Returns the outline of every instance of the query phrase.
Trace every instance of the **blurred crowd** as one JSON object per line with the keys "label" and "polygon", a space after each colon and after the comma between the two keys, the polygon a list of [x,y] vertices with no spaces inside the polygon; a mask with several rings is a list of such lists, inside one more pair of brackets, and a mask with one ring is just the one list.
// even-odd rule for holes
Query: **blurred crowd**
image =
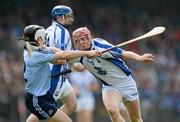
{"label": "blurred crowd", "polygon": [[[142,112],[144,120],[148,122],[170,122],[168,121],[175,122],[180,121],[180,62],[179,64],[180,56],[180,17],[175,9],[173,10],[165,10],[164,12],[144,11],[132,8],[133,9],[120,7],[118,4],[104,4],[102,5],[94,3],[89,4],[77,2],[76,1],[72,2],[68,0],[66,4],[72,7],[75,15],[75,22],[72,28],[70,28],[70,32],[80,26],[87,26],[93,33],[93,37],[101,37],[114,44],[118,44],[122,42],[141,35],[149,31],[156,26],[166,26],[166,31],[161,35],[140,41],[123,47],[123,49],[131,50],[140,54],[147,52],[154,54],[155,58],[154,64],[146,66],[142,64],[134,62],[128,62],[129,65],[133,72],[133,75],[137,82],[139,89],[142,107]],[[25,110],[23,97],[24,91],[23,69],[22,54],[22,50],[23,46],[17,42],[17,38],[22,35],[23,29],[27,24],[38,24],[47,27],[51,24],[50,13],[52,7],[60,2],[53,0],[52,1],[34,0],[28,1],[24,0],[8,1],[2,0],[0,7],[0,85],[0,122],[5,120],[10,122],[15,120],[23,122],[25,115]],[[97,95],[97,101],[102,95]],[[96,122],[96,119],[93,120]]]}

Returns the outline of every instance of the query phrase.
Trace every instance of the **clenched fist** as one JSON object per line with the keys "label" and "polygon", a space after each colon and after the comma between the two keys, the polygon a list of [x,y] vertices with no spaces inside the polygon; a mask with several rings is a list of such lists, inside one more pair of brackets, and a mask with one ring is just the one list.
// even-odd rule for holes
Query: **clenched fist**
{"label": "clenched fist", "polygon": [[154,60],[154,56],[151,54],[147,53],[141,56],[141,60],[139,60],[143,63],[147,63],[145,64],[152,63]]}
{"label": "clenched fist", "polygon": [[95,58],[102,55],[102,53],[101,52],[96,50],[91,50],[93,51],[88,51],[88,56],[86,57],[91,58]]}

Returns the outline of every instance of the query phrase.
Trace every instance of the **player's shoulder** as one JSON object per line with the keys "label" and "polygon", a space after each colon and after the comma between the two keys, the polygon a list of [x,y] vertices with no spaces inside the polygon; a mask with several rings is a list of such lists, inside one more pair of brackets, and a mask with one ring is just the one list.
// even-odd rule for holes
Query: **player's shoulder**
{"label": "player's shoulder", "polygon": [[105,39],[99,38],[95,38],[91,41],[94,43],[107,44],[108,43]]}
{"label": "player's shoulder", "polygon": [[100,38],[93,38],[93,42],[94,41],[100,42],[105,41],[104,39]]}
{"label": "player's shoulder", "polygon": [[51,26],[49,26],[46,30],[47,33],[53,32],[54,28],[52,24]]}
{"label": "player's shoulder", "polygon": [[70,34],[67,28],[66,28],[62,25],[58,23],[56,26],[57,26],[56,29],[56,31],[59,33],[63,33],[61,34],[65,33],[64,34],[69,36]]}
{"label": "player's shoulder", "polygon": [[55,22],[54,21],[52,25],[54,25],[57,29],[61,30],[65,30],[68,31],[66,27],[65,28],[62,24]]}
{"label": "player's shoulder", "polygon": [[47,34],[53,36],[54,36],[54,33],[59,34],[59,33],[63,33],[68,36],[70,35],[68,30],[64,27],[58,23],[54,23],[46,29]]}

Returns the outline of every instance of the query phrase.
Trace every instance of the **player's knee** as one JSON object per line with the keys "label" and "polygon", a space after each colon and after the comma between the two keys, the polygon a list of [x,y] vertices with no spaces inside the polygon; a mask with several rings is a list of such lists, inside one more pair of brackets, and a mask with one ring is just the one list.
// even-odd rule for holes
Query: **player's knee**
{"label": "player's knee", "polygon": [[69,105],[66,106],[68,107],[70,111],[75,111],[77,107],[77,102],[74,102]]}
{"label": "player's knee", "polygon": [[77,101],[73,103],[72,106],[72,110],[75,111],[77,107]]}
{"label": "player's knee", "polygon": [[107,109],[107,110],[111,116],[118,114],[119,114],[119,109],[116,107],[112,106],[108,106]]}
{"label": "player's knee", "polygon": [[77,104],[75,104],[71,106],[71,111],[75,111],[77,107]]}

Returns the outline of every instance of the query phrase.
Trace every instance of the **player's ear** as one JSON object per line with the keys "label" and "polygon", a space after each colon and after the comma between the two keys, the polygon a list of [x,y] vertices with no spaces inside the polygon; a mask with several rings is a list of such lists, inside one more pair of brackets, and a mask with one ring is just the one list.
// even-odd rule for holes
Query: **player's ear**
{"label": "player's ear", "polygon": [[63,20],[62,16],[56,16],[57,21],[58,21],[62,22]]}
{"label": "player's ear", "polygon": [[91,35],[87,35],[88,42],[89,41],[93,40],[92,39],[92,36]]}

